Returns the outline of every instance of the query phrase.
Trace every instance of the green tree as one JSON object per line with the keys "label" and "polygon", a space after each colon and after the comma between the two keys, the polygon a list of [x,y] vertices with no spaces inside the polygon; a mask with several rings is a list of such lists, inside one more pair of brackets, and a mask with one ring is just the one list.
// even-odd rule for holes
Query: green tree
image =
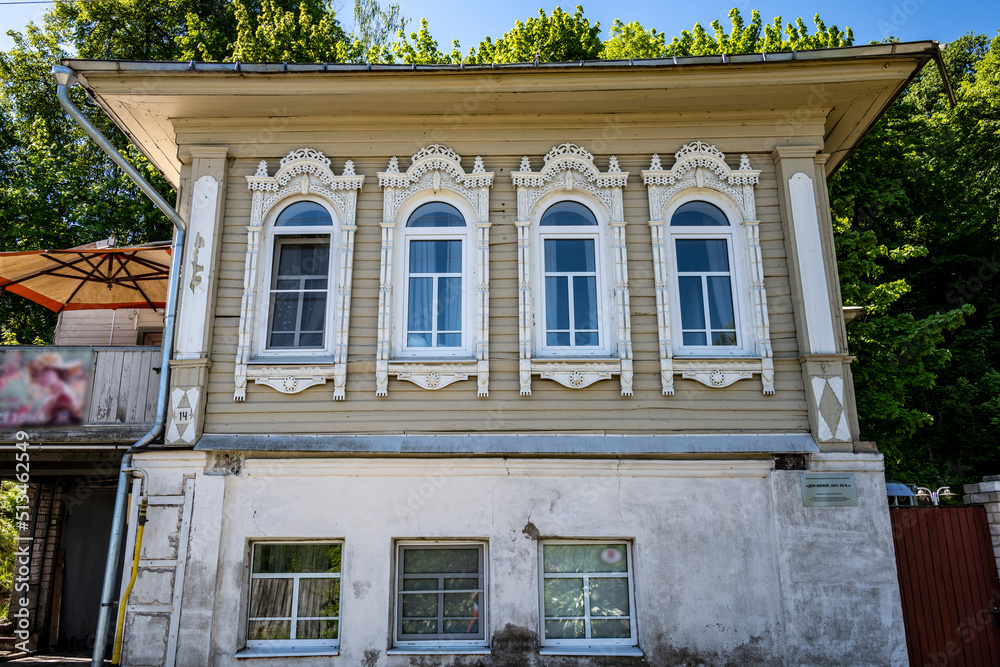
{"label": "green tree", "polygon": [[729,13],[731,28],[728,34],[718,20],[711,22],[712,33],[708,32],[697,22],[691,31],[683,31],[668,44],[664,34],[652,29],[647,31],[637,21],[626,24],[619,20],[614,21],[610,37],[604,44],[600,57],[604,59],[616,59],[774,52],[850,46],[853,42],[853,33],[850,27],[841,32],[834,24],[828,28],[818,14],[813,17],[816,33],[810,34],[803,20],[799,17],[794,24],[788,23],[782,31],[781,17],[774,18],[771,24],[763,25],[759,11],[752,11],[750,24],[746,24],[739,10],[734,8]]}
{"label": "green tree", "polygon": [[347,38],[327,0],[309,2],[304,1],[296,8],[284,8],[279,0],[260,0],[259,11],[243,0],[232,0],[236,17],[237,33],[231,56],[232,60],[246,62],[334,62],[338,60],[338,50]]}
{"label": "green tree", "polygon": [[[124,244],[168,238],[170,227],[163,216],[63,111],[55,98],[55,84],[49,72],[52,64],[67,56],[59,44],[59,31],[31,26],[22,34],[13,33],[14,47],[0,56],[0,106],[4,112],[0,127],[0,248],[6,251],[72,247],[114,235]],[[55,314],[14,294],[0,294],[0,323],[20,342],[49,339],[55,323]],[[79,87],[70,92],[74,101],[165,195],[171,193],[168,185]]]}
{"label": "green tree", "polygon": [[863,438],[874,439],[885,454],[888,474],[903,481],[924,484],[962,484],[995,472],[1000,456],[996,435],[1000,420],[1000,402],[995,398],[1000,376],[995,341],[1000,313],[997,251],[1000,247],[1000,116],[998,73],[999,38],[992,41],[981,35],[968,35],[948,45],[943,58],[956,91],[957,107],[950,108],[936,67],[927,67],[882,119],[831,183],[831,199],[837,226],[844,303],[866,306],[868,315],[848,329],[852,352],[859,358],[854,367]]}
{"label": "green tree", "polygon": [[549,15],[539,9],[539,16],[528,18],[525,22],[517,21],[515,27],[494,42],[488,37],[476,48],[471,48],[466,61],[472,63],[512,63],[538,60],[542,62],[561,62],[598,59],[604,44],[599,39],[600,23],[591,26],[589,20],[585,18],[582,6],[577,6],[575,14],[570,15],[558,7]]}

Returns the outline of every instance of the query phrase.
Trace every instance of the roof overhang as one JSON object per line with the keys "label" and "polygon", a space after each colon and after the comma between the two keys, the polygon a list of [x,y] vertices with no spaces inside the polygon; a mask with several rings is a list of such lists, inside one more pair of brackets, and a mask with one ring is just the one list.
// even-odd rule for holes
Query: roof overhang
{"label": "roof overhang", "polygon": [[[230,119],[235,125],[248,118],[365,117],[376,114],[450,119],[456,112],[484,116],[615,114],[661,114],[683,118],[707,113],[766,114],[780,122],[795,123],[801,118],[817,119],[823,128],[817,149],[829,155],[826,172],[831,175],[845,160],[887,108],[928,61],[941,59],[937,42],[925,41],[782,53],[546,64],[476,65],[261,64],[75,60],[63,61],[76,72],[82,85],[134,143],[176,188],[185,156],[178,150],[177,127],[186,121]],[[783,145],[781,128],[775,127],[775,146]]]}

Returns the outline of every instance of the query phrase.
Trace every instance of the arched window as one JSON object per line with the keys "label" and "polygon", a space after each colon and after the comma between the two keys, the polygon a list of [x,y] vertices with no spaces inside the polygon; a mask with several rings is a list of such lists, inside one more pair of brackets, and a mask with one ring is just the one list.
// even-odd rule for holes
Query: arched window
{"label": "arched window", "polygon": [[466,249],[466,220],[456,207],[444,202],[435,201],[420,205],[408,218],[403,232],[404,262],[405,269],[402,351],[412,353],[432,351],[456,353],[464,351],[467,334],[466,330],[464,273]]}
{"label": "arched window", "polygon": [[278,215],[273,226],[268,305],[266,351],[294,349],[309,350],[325,350],[328,346],[328,308],[334,253],[330,252],[334,230],[334,221],[329,211],[315,201],[299,201],[286,206]]}
{"label": "arched window", "polygon": [[676,287],[680,314],[681,347],[686,349],[709,348],[738,348],[742,337],[737,322],[737,309],[734,300],[732,225],[723,211],[709,202],[695,200],[683,204],[672,214],[669,222],[677,277]]}
{"label": "arched window", "polygon": [[600,232],[598,221],[593,212],[584,204],[574,201],[560,201],[548,207],[540,218],[538,230],[542,256],[541,262],[544,285],[542,291],[543,335],[539,346],[541,351],[553,351],[563,349],[600,350],[608,332],[602,335],[601,328],[599,285],[603,283],[603,277],[599,276]]}

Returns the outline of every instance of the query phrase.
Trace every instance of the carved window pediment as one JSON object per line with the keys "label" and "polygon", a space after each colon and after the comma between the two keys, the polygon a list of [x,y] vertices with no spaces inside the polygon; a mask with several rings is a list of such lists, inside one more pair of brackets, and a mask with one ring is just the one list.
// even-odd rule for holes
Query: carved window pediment
{"label": "carved window pediment", "polygon": [[[333,380],[335,401],[346,397],[346,372],[357,193],[363,188],[364,176],[355,174],[353,163],[348,159],[340,176],[331,171],[331,160],[318,150],[302,147],[281,159],[275,176],[269,176],[267,162],[262,160],[254,174],[247,177],[248,189],[253,193],[248,236],[235,372],[234,400],[245,401],[247,379],[284,393],[293,394],[311,386]],[[296,201],[315,202],[334,212],[329,225],[316,229],[328,237],[326,245],[332,270],[324,275],[326,282],[321,344],[268,351],[267,337],[270,294],[278,241],[294,241],[296,235],[283,236],[275,231],[276,215],[290,203]],[[249,364],[255,361],[266,361],[268,365]]]}

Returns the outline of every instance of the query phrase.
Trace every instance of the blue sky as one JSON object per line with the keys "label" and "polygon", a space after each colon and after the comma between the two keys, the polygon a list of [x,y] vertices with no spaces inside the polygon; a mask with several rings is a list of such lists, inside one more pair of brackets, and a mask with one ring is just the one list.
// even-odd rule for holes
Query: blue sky
{"label": "blue sky", "polygon": [[[671,37],[699,22],[706,26],[717,17],[728,27],[727,11],[736,6],[748,19],[751,9],[759,9],[766,22],[778,15],[786,22],[802,16],[811,28],[811,16],[818,12],[827,23],[853,28],[857,44],[879,39],[892,35],[906,41],[931,39],[946,43],[969,31],[982,32],[992,36],[1000,29],[1000,0],[848,0],[807,3],[784,0],[761,1],[743,0],[701,0],[697,2],[657,2],[649,0],[605,0],[582,2],[560,3],[571,14],[576,4],[583,4],[586,16],[593,22],[600,21],[602,28],[602,37],[606,38],[614,19],[619,18],[626,22],[636,20],[648,28],[654,27]],[[498,37],[513,26],[514,22],[536,14],[540,7],[550,12],[558,3],[543,3],[539,0],[508,0],[492,3],[451,0],[399,0],[403,13],[417,25],[420,18],[427,18],[432,33],[445,51],[453,39],[459,39],[463,52],[487,35]],[[12,0],[0,0],[0,49],[8,49],[12,43],[5,33],[11,29],[20,30],[29,21],[39,22],[49,4],[7,4]],[[344,8],[342,14],[346,27],[351,25],[352,0],[336,0]]]}

